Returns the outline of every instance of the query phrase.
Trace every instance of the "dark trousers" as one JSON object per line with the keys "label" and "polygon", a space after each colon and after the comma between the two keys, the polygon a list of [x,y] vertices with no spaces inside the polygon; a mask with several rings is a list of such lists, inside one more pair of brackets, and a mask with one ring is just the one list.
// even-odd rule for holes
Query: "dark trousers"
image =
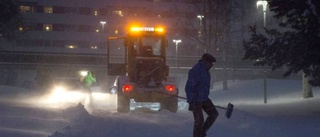
{"label": "dark trousers", "polygon": [[[219,114],[214,105],[210,99],[206,100],[208,101],[200,102],[195,102],[194,107],[193,113],[194,117],[194,126],[193,137],[202,137],[206,136],[206,133],[208,130],[210,128],[217,118]],[[208,116],[206,120],[207,121],[204,121],[203,110]]]}

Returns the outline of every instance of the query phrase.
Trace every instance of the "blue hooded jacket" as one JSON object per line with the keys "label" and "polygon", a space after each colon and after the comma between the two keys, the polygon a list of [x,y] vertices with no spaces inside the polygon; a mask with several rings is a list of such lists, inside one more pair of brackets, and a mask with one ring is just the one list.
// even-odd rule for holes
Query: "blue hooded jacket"
{"label": "blue hooded jacket", "polygon": [[205,61],[201,60],[199,60],[197,64],[194,66],[192,68],[189,72],[188,75],[188,79],[186,83],[185,90],[187,97],[187,101],[188,103],[195,102],[202,102],[207,100],[209,95],[210,90],[210,86],[211,76],[208,69],[207,71],[207,69]]}

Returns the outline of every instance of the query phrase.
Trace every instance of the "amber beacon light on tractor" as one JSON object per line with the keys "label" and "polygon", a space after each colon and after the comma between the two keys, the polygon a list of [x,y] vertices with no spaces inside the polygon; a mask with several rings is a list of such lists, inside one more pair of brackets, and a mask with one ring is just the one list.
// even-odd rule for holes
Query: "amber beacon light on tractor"
{"label": "amber beacon light on tractor", "polygon": [[127,35],[123,37],[118,37],[112,36],[108,37],[108,76],[116,76],[113,89],[117,95],[117,111],[125,113],[130,111],[130,100],[134,100],[136,102],[159,102],[161,109],[166,109],[172,112],[177,112],[178,106],[178,98],[176,98],[179,92],[178,87],[177,89],[175,78],[169,76],[169,67],[166,62],[166,56],[167,40],[164,27],[131,27],[128,31]]}

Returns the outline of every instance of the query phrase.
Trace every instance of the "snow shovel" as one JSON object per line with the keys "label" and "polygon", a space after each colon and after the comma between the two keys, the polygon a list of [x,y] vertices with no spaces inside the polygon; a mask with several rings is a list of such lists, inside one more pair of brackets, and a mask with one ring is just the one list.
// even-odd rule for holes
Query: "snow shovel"
{"label": "snow shovel", "polygon": [[[226,110],[225,115],[228,119],[231,117],[233,111],[234,105],[230,103],[227,104],[229,105],[225,108],[226,107],[216,106],[214,107],[222,109]],[[176,98],[186,99],[184,100],[188,99],[186,97],[182,97],[177,95],[172,95],[165,93],[161,92],[157,92],[159,93],[168,95],[178,97]]]}
{"label": "snow shovel", "polygon": [[[230,103],[229,102],[227,107],[216,106],[214,107],[226,110],[225,115],[228,119],[231,117],[233,111],[234,105]],[[178,96],[177,97],[179,98],[186,99],[186,98]]]}
{"label": "snow shovel", "polygon": [[233,111],[234,105],[230,103],[229,102],[227,108],[219,106],[215,106],[215,107],[226,110],[225,115],[228,119],[231,117]]}

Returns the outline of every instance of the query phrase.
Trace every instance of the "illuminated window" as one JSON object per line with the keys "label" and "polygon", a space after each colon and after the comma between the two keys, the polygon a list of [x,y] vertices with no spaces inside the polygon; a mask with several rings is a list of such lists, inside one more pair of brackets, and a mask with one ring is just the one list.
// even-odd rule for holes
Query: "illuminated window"
{"label": "illuminated window", "polygon": [[115,30],[115,34],[118,34],[118,30]]}
{"label": "illuminated window", "polygon": [[93,45],[92,44],[91,49],[97,49],[99,48],[95,45]]}
{"label": "illuminated window", "polygon": [[121,11],[113,11],[113,13],[122,17],[123,17],[123,12]]}
{"label": "illuminated window", "polygon": [[53,7],[44,7],[43,9],[44,13],[53,13]]}
{"label": "illuminated window", "polygon": [[73,49],[77,48],[77,46],[75,45],[66,45],[66,48]]}
{"label": "illuminated window", "polygon": [[30,6],[20,6],[20,11],[23,12],[31,12],[32,11]]}
{"label": "illuminated window", "polygon": [[98,11],[96,9],[94,12],[95,17],[96,16],[98,16]]}
{"label": "illuminated window", "polygon": [[43,30],[46,31],[52,31],[52,24],[43,24]]}

